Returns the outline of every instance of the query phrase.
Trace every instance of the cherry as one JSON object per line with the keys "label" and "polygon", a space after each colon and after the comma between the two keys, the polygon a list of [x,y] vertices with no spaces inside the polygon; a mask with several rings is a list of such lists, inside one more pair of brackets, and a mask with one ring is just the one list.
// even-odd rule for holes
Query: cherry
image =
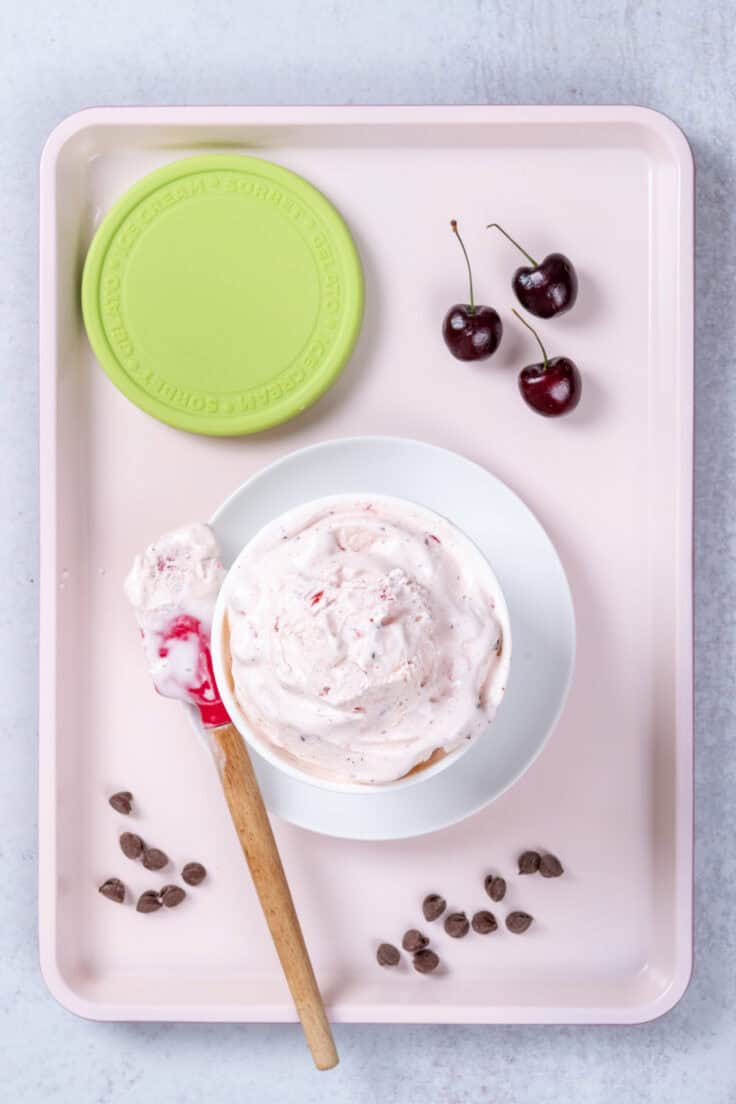
{"label": "cherry", "polygon": [[497,312],[491,307],[475,304],[473,287],[472,272],[467,252],[458,230],[457,220],[452,220],[450,225],[460,244],[468,270],[470,303],[466,304],[456,304],[450,308],[444,318],[442,330],[445,342],[452,355],[463,361],[470,361],[488,358],[495,352],[501,340],[503,329],[501,320]]}
{"label": "cherry", "polygon": [[573,361],[565,357],[548,358],[544,347],[537,333],[513,307],[511,312],[532,332],[540,347],[543,357],[543,363],[537,363],[523,368],[519,375],[519,390],[526,403],[539,414],[548,417],[555,417],[571,412],[579,403],[582,387],[582,380],[578,369]]}
{"label": "cherry", "polygon": [[517,297],[526,310],[538,317],[546,319],[563,313],[571,309],[577,298],[578,284],[577,275],[571,261],[561,253],[548,254],[540,264],[510,236],[498,223],[488,224],[487,228],[496,228],[525,255],[533,267],[523,266],[517,269],[513,277],[512,286]]}

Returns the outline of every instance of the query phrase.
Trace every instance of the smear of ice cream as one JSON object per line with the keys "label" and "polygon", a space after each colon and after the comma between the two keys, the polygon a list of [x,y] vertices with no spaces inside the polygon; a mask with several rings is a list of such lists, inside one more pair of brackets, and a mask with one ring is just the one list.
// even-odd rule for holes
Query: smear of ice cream
{"label": "smear of ice cream", "polygon": [[141,634],[146,658],[155,687],[162,695],[198,703],[205,723],[224,723],[228,720],[221,706],[212,675],[210,656],[210,635],[215,601],[225,575],[214,534],[207,525],[194,523],[165,534],[137,556],[125,583],[125,593],[135,612]]}
{"label": "smear of ice cream", "polygon": [[226,601],[235,696],[250,725],[267,740],[321,773],[366,784],[398,779],[439,749],[449,751],[485,732],[504,693],[510,643],[504,636],[495,581],[483,556],[454,526],[430,512],[401,500],[380,496],[338,496],[303,505],[269,524],[241,553],[227,581]]}

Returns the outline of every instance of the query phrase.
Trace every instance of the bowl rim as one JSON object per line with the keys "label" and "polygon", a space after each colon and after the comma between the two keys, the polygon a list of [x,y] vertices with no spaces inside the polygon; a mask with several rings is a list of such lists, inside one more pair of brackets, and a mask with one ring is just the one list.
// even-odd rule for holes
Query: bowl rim
{"label": "bowl rim", "polygon": [[[474,540],[451,518],[415,499],[363,490],[336,493],[305,500],[276,515],[249,538],[228,568],[218,594],[213,615],[211,635],[211,653],[216,684],[231,721],[250,748],[277,769],[299,781],[320,789],[363,796],[415,786],[444,771],[458,761],[493,726],[491,720],[485,731],[473,740],[463,740],[461,744],[424,768],[419,764],[397,779],[378,783],[352,782],[310,772],[298,766],[295,757],[282,753],[252,729],[242,711],[232,688],[230,676],[225,660],[225,640],[227,613],[226,600],[229,580],[242,556],[267,528],[289,514],[312,504],[368,498],[372,500],[397,502],[448,524],[472,551],[490,585],[495,604],[495,611],[503,632],[503,654],[504,692],[509,680],[513,642],[509,611],[504,592],[490,561]],[[252,480],[248,479],[229,496],[221,509],[245,489]]]}

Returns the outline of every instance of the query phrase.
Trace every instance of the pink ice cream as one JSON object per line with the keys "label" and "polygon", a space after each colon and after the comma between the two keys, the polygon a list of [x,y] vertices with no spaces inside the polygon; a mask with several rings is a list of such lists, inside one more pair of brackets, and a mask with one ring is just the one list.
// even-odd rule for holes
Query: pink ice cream
{"label": "pink ice cream", "polygon": [[505,605],[492,572],[478,549],[450,523],[431,512],[402,500],[379,496],[337,496],[300,506],[270,524],[244,549],[228,577],[225,595],[235,696],[250,726],[271,744],[297,759],[303,768],[352,782],[380,783],[398,779],[440,749],[448,752],[486,732],[504,693],[511,642]]}

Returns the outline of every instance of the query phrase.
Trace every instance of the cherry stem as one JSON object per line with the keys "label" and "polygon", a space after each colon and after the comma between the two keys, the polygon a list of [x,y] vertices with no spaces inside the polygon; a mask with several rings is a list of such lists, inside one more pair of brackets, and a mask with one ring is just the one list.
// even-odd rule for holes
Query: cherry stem
{"label": "cherry stem", "polygon": [[538,263],[520,244],[507,233],[503,227],[496,223],[487,224],[487,229],[494,228],[498,229],[529,261],[534,267],[537,267]]}
{"label": "cherry stem", "polygon": [[512,312],[534,336],[542,352],[544,364],[544,371],[547,371],[548,367],[548,359],[545,348],[535,329],[523,318],[515,308],[511,308]]}
{"label": "cherry stem", "polygon": [[469,313],[473,314],[475,310],[474,293],[473,286],[472,271],[468,255],[463,241],[458,229],[458,225],[457,221],[453,219],[450,223],[451,228],[458,240],[465,258],[466,265],[468,270],[470,303],[469,306]]}

